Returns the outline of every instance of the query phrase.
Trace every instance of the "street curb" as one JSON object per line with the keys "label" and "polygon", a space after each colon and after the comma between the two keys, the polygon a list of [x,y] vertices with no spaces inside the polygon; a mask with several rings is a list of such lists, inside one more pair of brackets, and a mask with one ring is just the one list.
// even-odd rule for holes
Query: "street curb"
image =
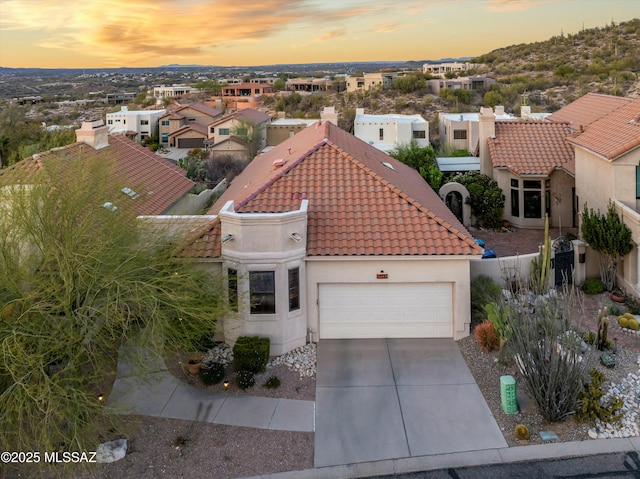
{"label": "street curb", "polygon": [[640,436],[630,438],[602,439],[522,446],[414,457],[318,468],[246,477],[239,479],[332,479],[339,478],[350,479],[428,471],[450,468],[473,467],[488,465],[506,464],[546,459],[558,459],[603,454],[640,451]]}

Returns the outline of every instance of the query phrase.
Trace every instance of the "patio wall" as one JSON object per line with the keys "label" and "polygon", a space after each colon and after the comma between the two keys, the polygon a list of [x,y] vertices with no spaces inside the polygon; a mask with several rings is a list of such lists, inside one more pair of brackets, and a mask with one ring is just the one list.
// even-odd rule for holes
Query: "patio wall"
{"label": "patio wall", "polygon": [[506,285],[505,280],[507,276],[511,277],[518,273],[519,278],[528,279],[531,271],[531,263],[533,259],[538,257],[540,253],[531,253],[522,255],[508,257],[479,259],[472,259],[470,262],[470,275],[472,281],[481,275],[486,275],[490,277],[499,284]]}

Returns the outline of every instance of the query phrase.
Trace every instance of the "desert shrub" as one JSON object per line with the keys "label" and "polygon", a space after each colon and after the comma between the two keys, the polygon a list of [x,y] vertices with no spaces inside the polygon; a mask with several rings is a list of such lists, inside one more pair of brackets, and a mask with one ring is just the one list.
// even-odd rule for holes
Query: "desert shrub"
{"label": "desert shrub", "polygon": [[613,305],[608,308],[609,315],[610,314],[616,316],[620,316],[622,313],[621,308],[615,305]]}
{"label": "desert shrub", "polygon": [[515,437],[519,440],[527,440],[530,438],[530,434],[528,429],[526,425],[522,424],[518,424],[515,428],[514,433],[515,433]]}
{"label": "desert shrub", "polygon": [[634,331],[637,331],[639,328],[639,324],[638,320],[634,319],[629,319],[628,322],[628,328]]}
{"label": "desert shrub", "polygon": [[576,418],[581,421],[588,421],[595,423],[596,419],[606,423],[618,422],[623,414],[619,412],[625,403],[619,398],[613,397],[606,401],[602,401],[606,392],[601,388],[606,379],[603,373],[594,368],[589,371],[590,381],[583,381],[583,390],[579,396],[578,405],[576,412]]}
{"label": "desert shrub", "polygon": [[490,352],[499,349],[500,345],[500,339],[493,324],[489,321],[485,321],[475,327],[474,332],[475,339],[482,350],[486,352]]}
{"label": "desert shrub", "polygon": [[640,314],[640,300],[632,294],[627,294],[629,295],[625,295],[625,306],[627,307],[628,311],[631,315]]}
{"label": "desert shrub", "polygon": [[217,384],[223,380],[225,372],[224,365],[220,363],[214,362],[215,363],[205,364],[203,363],[200,369],[199,374],[200,378],[205,385],[212,385]]}
{"label": "desert shrub", "polygon": [[255,376],[253,372],[245,370],[241,370],[236,373],[236,383],[240,389],[245,390],[255,385]]}
{"label": "desert shrub", "polygon": [[236,371],[249,371],[255,374],[266,370],[266,366],[269,358],[270,344],[269,338],[254,336],[240,336],[237,340],[233,348],[234,364]]}
{"label": "desert shrub", "polygon": [[529,310],[512,308],[512,316],[509,320],[511,331],[511,338],[507,344],[514,358],[517,367],[523,378],[523,384],[535,403],[539,412],[547,421],[554,422],[563,420],[575,411],[582,388],[582,381],[586,362],[579,359],[578,354],[565,346],[559,344],[558,338],[563,336],[570,329],[569,314],[573,298],[569,293],[558,293],[539,302],[533,310]]}
{"label": "desert shrub", "polygon": [[490,303],[499,301],[501,296],[502,287],[490,277],[486,275],[480,275],[471,282],[470,294],[471,292],[471,308],[472,324],[478,324],[488,317],[485,310],[485,306]]}
{"label": "desert shrub", "polygon": [[618,324],[623,328],[628,328],[629,326],[629,320],[627,317],[623,316],[619,316],[618,319]]}
{"label": "desert shrub", "polygon": [[280,379],[276,376],[270,376],[265,382],[263,386],[264,387],[270,389],[275,389],[279,387],[280,387],[281,383]]}
{"label": "desert shrub", "polygon": [[468,199],[472,212],[480,226],[495,228],[501,227],[505,201],[505,197],[497,182],[490,177],[477,172],[472,171],[454,176],[449,181],[459,182],[467,188],[470,194]]}
{"label": "desert shrub", "polygon": [[599,279],[593,278],[585,280],[581,288],[584,293],[589,295],[593,295],[601,293],[605,290],[605,285]]}
{"label": "desert shrub", "polygon": [[591,331],[590,331],[586,333],[585,333],[583,337],[584,340],[587,344],[592,346],[595,345],[596,340],[596,336],[595,332]]}

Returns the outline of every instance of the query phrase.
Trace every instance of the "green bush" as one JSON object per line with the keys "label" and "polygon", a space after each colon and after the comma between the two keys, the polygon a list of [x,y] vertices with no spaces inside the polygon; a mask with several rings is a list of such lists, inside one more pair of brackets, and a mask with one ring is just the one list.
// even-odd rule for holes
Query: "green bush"
{"label": "green bush", "polygon": [[239,388],[245,390],[255,385],[255,378],[254,373],[250,371],[245,370],[243,371],[238,371],[236,374],[236,382]]}
{"label": "green bush", "polygon": [[593,295],[601,293],[605,290],[605,286],[600,280],[595,278],[591,278],[584,281],[584,282],[581,288],[584,293],[589,295]]}
{"label": "green bush", "polygon": [[453,176],[449,181],[461,183],[468,189],[470,195],[468,199],[472,212],[480,226],[492,228],[499,228],[502,223],[505,201],[505,197],[497,182],[490,177],[474,171]]}
{"label": "green bush", "polygon": [[609,314],[613,315],[614,316],[620,316],[622,313],[621,309],[618,306],[614,305],[613,305],[608,308]]}
{"label": "green bush", "polygon": [[478,324],[488,317],[485,310],[485,306],[490,303],[495,302],[497,303],[500,299],[502,290],[501,286],[490,277],[486,275],[480,275],[471,282],[470,294],[471,292],[471,311],[472,323],[473,325]]}
{"label": "green bush", "polygon": [[596,419],[606,423],[618,422],[623,414],[619,412],[624,404],[620,398],[611,398],[608,402],[604,403],[601,401],[606,392],[601,388],[606,379],[603,373],[596,369],[589,370],[590,381],[583,384],[583,391],[579,397],[578,406],[576,413],[576,418],[581,421],[588,421],[595,423]]}
{"label": "green bush", "polygon": [[240,336],[237,340],[233,348],[234,362],[235,371],[249,371],[255,374],[260,372],[264,372],[269,359],[270,343],[269,338],[254,336]]}
{"label": "green bush", "polygon": [[210,364],[203,364],[200,369],[199,374],[200,378],[205,385],[212,385],[217,384],[224,379],[224,365],[220,363],[215,362]]}
{"label": "green bush", "polygon": [[263,386],[264,387],[270,389],[275,389],[279,387],[280,387],[281,383],[280,379],[276,376],[270,376],[265,382]]}

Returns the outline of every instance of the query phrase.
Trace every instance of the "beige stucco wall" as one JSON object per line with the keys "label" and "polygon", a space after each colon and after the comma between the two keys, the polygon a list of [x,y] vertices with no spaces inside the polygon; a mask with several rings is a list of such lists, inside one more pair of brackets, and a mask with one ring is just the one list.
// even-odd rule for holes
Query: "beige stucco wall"
{"label": "beige stucco wall", "polygon": [[[418,282],[444,282],[452,284],[453,305],[452,310],[454,339],[460,339],[469,335],[470,311],[470,284],[469,257],[417,257],[413,258],[383,257],[366,258],[352,257],[337,258],[309,257],[306,261],[306,293],[307,325],[315,339],[319,338],[320,327],[319,322],[319,285],[325,283],[378,283],[382,281],[393,283]],[[383,270],[389,277],[383,280],[376,279],[376,274]]]}
{"label": "beige stucco wall", "polygon": [[266,142],[267,146],[275,146],[281,143],[286,140],[290,137],[290,133],[291,131],[294,135],[304,130],[308,125],[301,123],[300,124],[282,125],[277,125],[269,124],[266,129]]}

